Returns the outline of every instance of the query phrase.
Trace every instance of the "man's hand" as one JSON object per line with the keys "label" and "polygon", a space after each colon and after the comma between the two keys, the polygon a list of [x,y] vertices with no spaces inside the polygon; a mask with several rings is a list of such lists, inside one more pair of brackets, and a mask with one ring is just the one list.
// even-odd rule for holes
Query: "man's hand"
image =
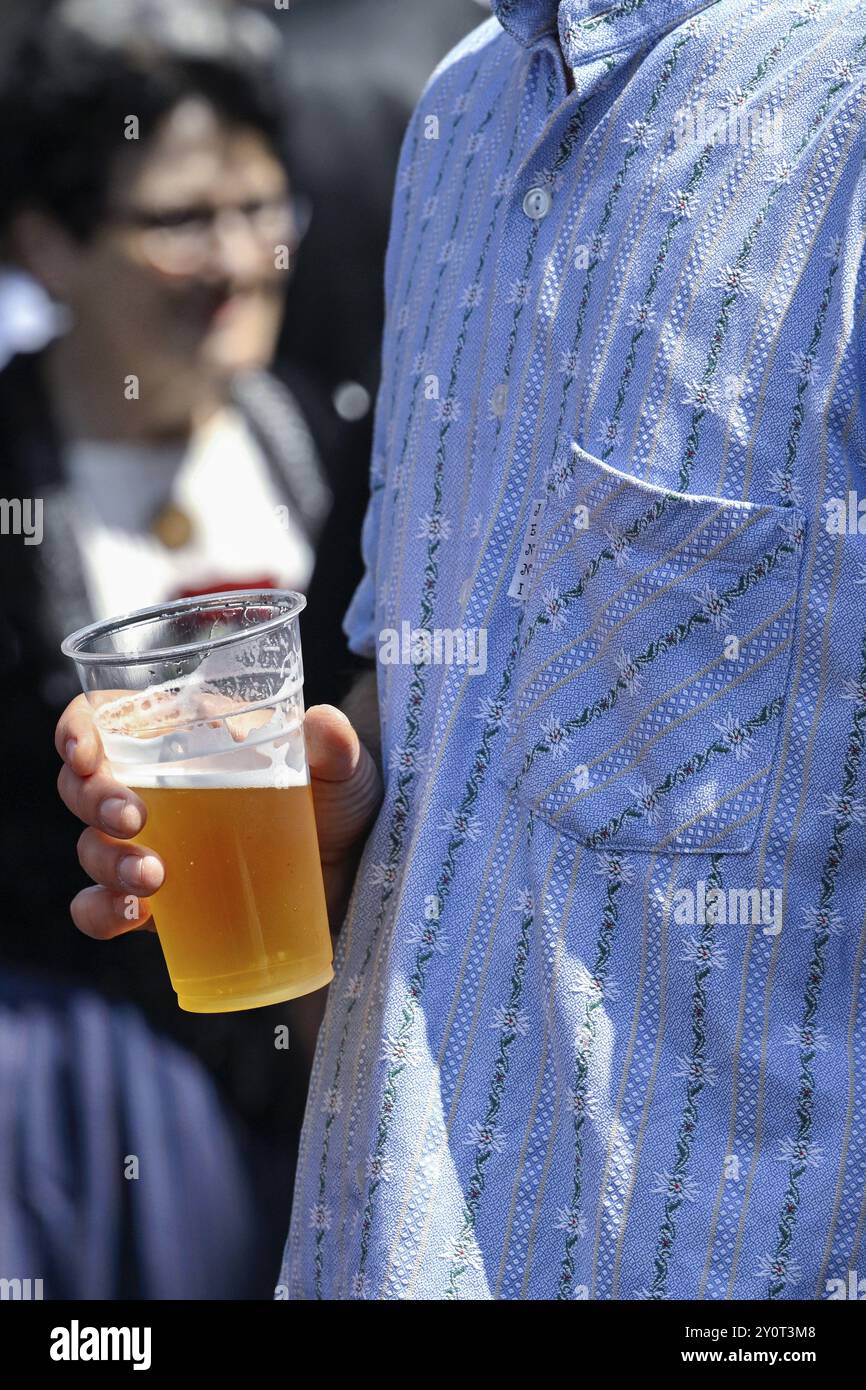
{"label": "man's hand", "polygon": [[[149,899],[159,890],[164,878],[164,864],[151,850],[128,842],[141,832],[146,822],[146,809],[140,797],[116,779],[106,761],[102,743],[85,695],[73,700],[58,722],[54,743],[64,763],[58,779],[58,791],[66,806],[86,824],[78,843],[79,862],[96,884],[77,894],[69,909],[77,927],[88,936],[105,939],[142,927],[153,929]],[[308,710],[304,725],[324,877],[332,931],[338,930],[366,833],[381,803],[382,787],[378,770],[346,716],[333,706],[319,705]],[[130,896],[139,899],[139,916],[128,921]]]}

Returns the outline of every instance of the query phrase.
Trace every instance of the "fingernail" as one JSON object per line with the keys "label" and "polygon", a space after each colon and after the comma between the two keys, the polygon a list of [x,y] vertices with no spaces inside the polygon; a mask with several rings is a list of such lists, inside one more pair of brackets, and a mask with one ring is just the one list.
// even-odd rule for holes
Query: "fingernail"
{"label": "fingernail", "polygon": [[138,890],[144,885],[145,877],[149,883],[161,878],[161,867],[157,858],[152,855],[129,855],[122,858],[118,864],[118,876],[121,882],[132,889]]}
{"label": "fingernail", "polygon": [[117,833],[134,834],[138,832],[142,826],[141,814],[133,804],[122,798],[109,798],[102,803],[99,809],[100,820],[106,829]]}
{"label": "fingernail", "polygon": [[65,749],[65,759],[67,763],[71,764],[74,758],[75,751],[78,745],[78,740],[75,738],[71,738],[66,742]]}

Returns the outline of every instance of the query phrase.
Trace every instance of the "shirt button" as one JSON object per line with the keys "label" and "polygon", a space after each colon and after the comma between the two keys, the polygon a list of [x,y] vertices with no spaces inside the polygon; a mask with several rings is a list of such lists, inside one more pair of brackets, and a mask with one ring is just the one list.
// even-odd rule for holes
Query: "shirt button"
{"label": "shirt button", "polygon": [[540,220],[547,216],[550,210],[552,202],[551,195],[547,189],[540,187],[530,189],[526,194],[523,203],[523,210],[526,216],[532,220]]}

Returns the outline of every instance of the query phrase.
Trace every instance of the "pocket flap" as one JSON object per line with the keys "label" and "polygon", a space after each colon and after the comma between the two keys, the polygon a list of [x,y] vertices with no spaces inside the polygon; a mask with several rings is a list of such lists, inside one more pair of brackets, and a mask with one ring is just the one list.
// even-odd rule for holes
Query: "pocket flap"
{"label": "pocket flap", "polygon": [[557,469],[554,492],[541,519],[515,670],[509,738],[499,776],[501,783],[545,820],[594,848],[685,851],[745,851],[754,842],[781,723],[793,642],[805,515],[796,508],[681,493],[646,483],[605,464],[574,444],[569,467]]}

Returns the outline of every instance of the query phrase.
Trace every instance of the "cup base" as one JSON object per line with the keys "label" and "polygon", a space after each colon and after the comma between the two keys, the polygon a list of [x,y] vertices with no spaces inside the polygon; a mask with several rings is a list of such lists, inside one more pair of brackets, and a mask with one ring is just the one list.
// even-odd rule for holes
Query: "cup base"
{"label": "cup base", "polygon": [[246,994],[209,998],[205,996],[190,997],[178,994],[178,1004],[181,1010],[192,1013],[207,1014],[241,1011],[280,1003],[315,992],[330,983],[334,977],[333,965],[329,965],[326,969],[308,978],[281,985],[270,985]]}

